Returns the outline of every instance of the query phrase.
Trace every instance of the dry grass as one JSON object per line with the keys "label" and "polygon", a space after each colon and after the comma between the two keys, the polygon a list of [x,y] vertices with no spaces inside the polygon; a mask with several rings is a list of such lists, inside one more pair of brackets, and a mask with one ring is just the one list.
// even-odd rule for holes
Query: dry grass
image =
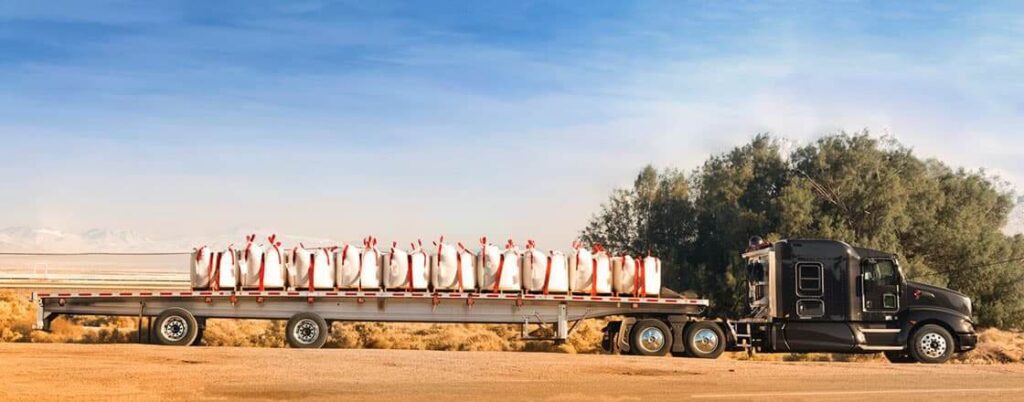
{"label": "dry grass", "polygon": [[[456,351],[513,351],[579,353],[587,354],[600,353],[601,330],[608,320],[595,319],[581,322],[564,345],[554,345],[551,341],[521,341],[519,327],[515,325],[372,323],[356,322],[334,323],[327,347],[340,348],[433,350]],[[54,321],[49,333],[31,330],[36,310],[25,291],[0,290],[0,342],[71,343],[118,343],[131,342],[136,339],[136,322],[134,318],[102,317],[61,317]],[[211,346],[285,347],[284,323],[280,321],[219,319],[208,320],[203,344]],[[964,363],[1024,363],[1024,333],[986,328],[979,333],[979,345],[976,351],[956,357],[954,361]],[[744,353],[726,353],[725,358],[737,360],[774,361],[816,361],[839,362],[885,361],[881,354],[757,354],[751,357]],[[531,336],[551,336],[550,329],[536,329]]]}

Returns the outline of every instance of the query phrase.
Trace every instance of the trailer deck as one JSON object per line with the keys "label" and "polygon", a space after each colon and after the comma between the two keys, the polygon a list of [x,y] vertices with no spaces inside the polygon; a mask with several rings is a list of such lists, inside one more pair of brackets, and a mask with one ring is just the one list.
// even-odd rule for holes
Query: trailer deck
{"label": "trailer deck", "polygon": [[37,293],[32,296],[38,304],[36,329],[48,330],[51,321],[61,315],[96,315],[154,317],[171,308],[185,309],[198,318],[263,319],[288,319],[299,313],[313,313],[328,321],[376,321],[399,322],[518,324],[553,325],[555,334],[552,340],[565,340],[570,332],[569,322],[618,315],[679,315],[696,316],[702,314],[710,303],[704,299],[579,295],[569,294],[489,293],[402,291],[109,291],[66,293]]}

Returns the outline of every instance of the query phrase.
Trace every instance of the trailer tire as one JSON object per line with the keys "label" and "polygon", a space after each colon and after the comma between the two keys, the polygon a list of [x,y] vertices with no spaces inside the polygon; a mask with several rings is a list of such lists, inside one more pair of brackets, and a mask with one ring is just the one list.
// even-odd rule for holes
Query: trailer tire
{"label": "trailer tire", "polygon": [[725,333],[717,323],[710,321],[698,321],[687,325],[684,337],[686,354],[691,357],[699,358],[714,359],[719,357],[725,349],[726,343]]}
{"label": "trailer tire", "polygon": [[185,346],[192,345],[199,333],[199,324],[195,317],[188,311],[182,308],[174,307],[165,310],[158,316],[154,324],[154,333],[158,342],[163,345],[178,346]]}
{"label": "trailer tire", "polygon": [[329,328],[325,320],[317,314],[308,312],[304,312],[296,314],[289,319],[286,328],[286,337],[290,347],[297,348],[317,349],[323,347],[327,340]]}
{"label": "trailer tire", "polygon": [[669,326],[660,320],[654,319],[644,319],[635,323],[630,332],[630,350],[633,354],[645,356],[664,356],[671,350],[673,338]]}
{"label": "trailer tire", "polygon": [[937,364],[944,363],[952,357],[956,346],[952,337],[949,332],[941,326],[933,324],[926,324],[917,329],[910,338],[910,343],[908,346],[910,354],[917,362],[933,364]]}

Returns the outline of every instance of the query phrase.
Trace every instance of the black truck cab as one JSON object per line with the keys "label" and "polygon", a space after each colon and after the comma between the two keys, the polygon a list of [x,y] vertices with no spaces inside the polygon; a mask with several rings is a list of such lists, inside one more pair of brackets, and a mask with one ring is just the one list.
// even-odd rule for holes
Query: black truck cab
{"label": "black truck cab", "polygon": [[951,290],[906,280],[895,254],[852,246],[838,240],[795,239],[766,243],[752,239],[751,248],[743,255],[747,262],[750,317],[745,323],[750,346],[762,352],[817,352],[862,353],[883,352],[892,362],[946,362],[953,354],[973,350],[978,340],[973,326],[971,300],[964,295]]}

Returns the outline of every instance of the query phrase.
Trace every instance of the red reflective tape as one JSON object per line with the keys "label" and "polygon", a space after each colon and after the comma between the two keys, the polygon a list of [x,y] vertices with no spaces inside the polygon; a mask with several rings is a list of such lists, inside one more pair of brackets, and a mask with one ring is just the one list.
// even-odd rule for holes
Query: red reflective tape
{"label": "red reflective tape", "polygon": [[142,296],[151,296],[153,295],[152,292],[140,292],[139,295]]}
{"label": "red reflective tape", "polygon": [[79,293],[78,296],[90,296],[93,294],[89,293]]}
{"label": "red reflective tape", "polygon": [[415,297],[421,297],[425,295],[422,293],[413,293],[412,296]]}
{"label": "red reflective tape", "polygon": [[326,292],[326,295],[329,296],[337,296],[338,294],[338,292]]}
{"label": "red reflective tape", "polygon": [[524,295],[524,298],[530,299],[534,299],[538,297],[535,295]]}
{"label": "red reflective tape", "polygon": [[618,297],[610,297],[609,300],[612,301],[619,301],[622,299]]}
{"label": "red reflective tape", "polygon": [[572,299],[575,300],[585,300],[585,297],[579,296],[573,296]]}
{"label": "red reflective tape", "polygon": [[496,294],[488,294],[484,297],[493,298],[497,298],[501,296],[497,294]]}
{"label": "red reflective tape", "polygon": [[[542,293],[547,296],[548,290],[551,274],[552,266],[552,262],[553,258],[551,256],[547,256],[547,261],[544,281],[542,289]],[[532,261],[531,264],[532,267]]]}
{"label": "red reflective tape", "polygon": [[118,294],[120,296],[132,296],[133,294],[134,293],[127,292],[123,292]]}
{"label": "red reflective tape", "polygon": [[73,294],[69,293],[58,293],[57,295],[60,297],[69,297]]}
{"label": "red reflective tape", "polygon": [[48,297],[51,295],[48,293],[39,293],[38,296],[41,297]]}
{"label": "red reflective tape", "polygon": [[604,298],[602,297],[592,297],[593,300],[600,301],[604,301]]}
{"label": "red reflective tape", "polygon": [[292,296],[297,296],[301,294],[300,292],[287,292],[287,295]]}
{"label": "red reflective tape", "polygon": [[355,296],[359,293],[355,292],[345,292],[344,295],[347,296]]}
{"label": "red reflective tape", "polygon": [[639,302],[642,301],[638,298],[629,298],[628,300],[631,302]]}
{"label": "red reflective tape", "polygon": [[552,298],[556,300],[566,300],[566,297],[564,296],[553,296]]}
{"label": "red reflective tape", "polygon": [[97,295],[102,296],[111,296],[114,294],[110,293],[100,293]]}

